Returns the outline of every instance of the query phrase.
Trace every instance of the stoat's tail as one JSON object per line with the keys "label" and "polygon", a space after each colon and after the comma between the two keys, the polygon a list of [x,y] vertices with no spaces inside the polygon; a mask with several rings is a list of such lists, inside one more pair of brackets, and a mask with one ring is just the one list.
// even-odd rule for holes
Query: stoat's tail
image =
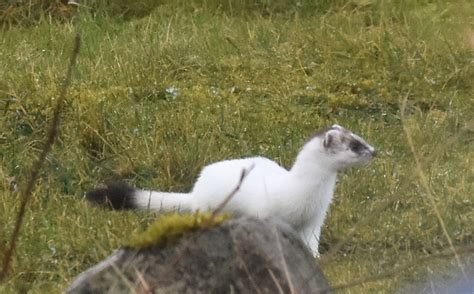
{"label": "stoat's tail", "polygon": [[105,188],[98,188],[88,192],[86,196],[89,201],[97,204],[106,206],[112,209],[122,210],[123,209],[141,209],[146,210],[161,211],[165,212],[170,211],[187,211],[191,210],[191,195],[187,193],[171,193],[151,191],[139,190],[122,183],[110,184]]}

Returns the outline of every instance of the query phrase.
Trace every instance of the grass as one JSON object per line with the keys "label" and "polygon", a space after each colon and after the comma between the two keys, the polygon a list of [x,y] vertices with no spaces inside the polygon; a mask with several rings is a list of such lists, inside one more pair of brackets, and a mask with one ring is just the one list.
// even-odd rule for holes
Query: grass
{"label": "grass", "polygon": [[[177,191],[189,190],[202,166],[217,160],[258,154],[272,158],[289,167],[306,137],[321,126],[338,123],[362,135],[379,150],[379,157],[370,166],[341,174],[336,194],[322,237],[322,265],[333,286],[350,283],[366,277],[376,277],[430,255],[452,250],[433,205],[435,205],[455,249],[474,243],[474,147],[473,43],[474,5],[467,1],[282,1],[273,2],[262,1],[255,7],[243,0],[221,5],[212,1],[165,1],[146,15],[118,15],[90,4],[91,9],[79,8],[69,22],[43,14],[35,20],[11,22],[0,31],[0,70],[0,252],[4,251],[13,228],[20,195],[32,164],[40,152],[65,71],[76,31],[82,35],[83,43],[62,118],[59,137],[47,159],[27,212],[9,277],[0,287],[0,292],[61,292],[76,275],[96,263],[152,223],[156,215],[137,212],[109,212],[90,206],[83,201],[84,192],[101,183],[116,179],[125,179],[140,187]],[[453,261],[448,259],[429,259],[394,276],[346,288],[345,293],[391,292],[411,282],[423,279],[424,273],[433,269],[442,269]],[[406,134],[412,138],[413,150]]]}

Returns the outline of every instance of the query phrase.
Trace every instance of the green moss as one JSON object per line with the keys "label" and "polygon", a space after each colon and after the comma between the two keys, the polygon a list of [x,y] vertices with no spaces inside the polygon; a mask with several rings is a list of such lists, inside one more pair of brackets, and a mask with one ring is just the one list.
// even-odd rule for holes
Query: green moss
{"label": "green moss", "polygon": [[125,245],[125,247],[137,249],[141,249],[155,246],[160,247],[164,247],[175,242],[186,233],[195,231],[202,228],[208,228],[213,227],[230,218],[228,214],[224,214],[213,217],[211,213],[200,213],[198,212],[193,214],[181,214],[177,213],[167,214],[160,217],[143,232],[132,238],[130,242]]}

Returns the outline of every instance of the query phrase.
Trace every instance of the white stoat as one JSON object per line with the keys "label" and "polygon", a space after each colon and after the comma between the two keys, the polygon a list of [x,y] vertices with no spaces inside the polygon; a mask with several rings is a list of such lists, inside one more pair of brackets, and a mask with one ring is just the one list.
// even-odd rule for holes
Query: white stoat
{"label": "white stoat", "polygon": [[360,137],[338,125],[333,126],[316,133],[305,143],[298,155],[294,164],[289,171],[271,160],[263,157],[256,157],[221,161],[209,165],[204,168],[190,193],[172,193],[140,190],[121,184],[111,185],[106,188],[99,188],[88,193],[86,198],[95,203],[106,204],[115,209],[131,209],[136,208],[160,211],[203,211],[212,210],[219,206],[240,182],[243,170],[248,172],[239,189],[225,206],[223,211],[241,215],[247,215],[259,218],[277,218],[291,225],[298,233],[314,254],[318,255],[318,246],[321,229],[332,199],[336,181],[337,172],[352,166],[369,162],[375,155],[375,149]]}

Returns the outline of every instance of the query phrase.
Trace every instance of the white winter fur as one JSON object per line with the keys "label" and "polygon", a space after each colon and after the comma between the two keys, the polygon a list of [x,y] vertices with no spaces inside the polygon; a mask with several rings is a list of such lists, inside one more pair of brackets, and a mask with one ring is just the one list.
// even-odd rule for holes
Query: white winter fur
{"label": "white winter fur", "polygon": [[[207,166],[203,169],[191,193],[171,193],[137,190],[134,195],[136,205],[144,209],[167,211],[173,210],[202,211],[212,210],[219,206],[223,201],[238,185],[243,169],[250,171],[241,184],[240,188],[223,209],[228,212],[263,218],[271,217],[280,219],[292,225],[312,251],[314,255],[318,255],[318,246],[321,229],[332,199],[336,181],[337,171],[350,166],[370,160],[372,154],[366,156],[356,155],[346,148],[335,149],[324,148],[325,140],[330,140],[336,146],[343,144],[342,136],[351,136],[365,143],[360,137],[346,131],[337,125],[321,136],[315,137],[305,144],[299,154],[293,166],[289,171],[268,158],[258,157],[222,161]],[[367,144],[369,151],[374,152],[373,148]]]}

